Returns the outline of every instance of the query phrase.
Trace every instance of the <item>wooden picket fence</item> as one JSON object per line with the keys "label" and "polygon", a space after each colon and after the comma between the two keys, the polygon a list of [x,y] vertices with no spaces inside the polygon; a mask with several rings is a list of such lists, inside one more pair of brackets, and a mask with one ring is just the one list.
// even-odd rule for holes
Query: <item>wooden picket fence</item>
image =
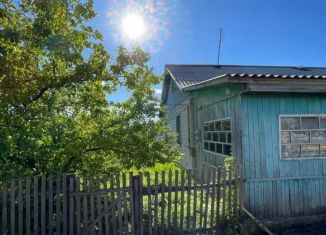
{"label": "wooden picket fence", "polygon": [[7,180],[1,183],[1,190],[0,205],[1,211],[0,234],[109,234],[148,234],[152,235],[163,234],[199,234],[216,233],[221,223],[226,220],[237,215],[241,207],[240,192],[241,185],[239,167],[225,169],[220,167],[198,174],[197,170],[189,170],[161,172],[157,172],[152,176],[148,173],[124,174],[82,177],[70,174],[59,176],[44,175]]}

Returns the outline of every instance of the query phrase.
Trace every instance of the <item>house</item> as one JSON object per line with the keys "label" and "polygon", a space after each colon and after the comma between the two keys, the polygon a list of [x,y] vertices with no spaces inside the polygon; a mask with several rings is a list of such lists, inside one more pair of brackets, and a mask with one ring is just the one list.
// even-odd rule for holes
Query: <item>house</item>
{"label": "house", "polygon": [[169,112],[169,122],[173,130],[179,135],[178,141],[181,150],[185,156],[181,163],[184,168],[196,168],[201,169],[223,165],[224,159],[228,156],[234,156],[237,163],[241,166],[244,182],[243,203],[246,208],[260,218],[291,217],[326,213],[326,79],[326,67],[245,66],[231,65],[167,65],[162,94],[162,103],[167,105]]}

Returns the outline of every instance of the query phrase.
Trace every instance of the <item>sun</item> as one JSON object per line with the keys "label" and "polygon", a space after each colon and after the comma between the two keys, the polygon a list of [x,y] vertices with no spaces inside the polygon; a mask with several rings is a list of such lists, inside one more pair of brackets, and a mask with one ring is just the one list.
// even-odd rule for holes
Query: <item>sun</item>
{"label": "sun", "polygon": [[122,29],[124,34],[131,40],[140,40],[146,30],[146,28],[143,17],[141,15],[134,13],[132,13],[125,16],[122,21]]}

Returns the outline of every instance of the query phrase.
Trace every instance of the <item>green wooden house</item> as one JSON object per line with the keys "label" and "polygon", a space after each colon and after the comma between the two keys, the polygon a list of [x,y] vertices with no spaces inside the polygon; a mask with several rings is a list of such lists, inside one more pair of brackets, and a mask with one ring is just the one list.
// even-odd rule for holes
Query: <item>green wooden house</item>
{"label": "green wooden house", "polygon": [[234,156],[237,162],[242,168],[244,183],[244,206],[260,218],[291,217],[326,213],[326,75],[326,68],[314,67],[251,66],[223,65],[167,65],[162,94],[162,103],[168,106],[169,114],[169,122],[173,130],[179,135],[178,141],[184,157],[181,163],[184,168],[195,168],[202,169],[223,165],[224,159],[228,156]]}

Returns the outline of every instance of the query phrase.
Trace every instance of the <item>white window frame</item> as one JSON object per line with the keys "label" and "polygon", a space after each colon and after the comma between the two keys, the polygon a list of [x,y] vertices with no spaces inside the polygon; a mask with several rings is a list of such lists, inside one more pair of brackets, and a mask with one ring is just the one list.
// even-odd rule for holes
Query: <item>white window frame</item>
{"label": "white window frame", "polygon": [[[304,160],[324,159],[326,159],[326,155],[325,157],[321,157],[320,154],[320,146],[319,147],[319,157],[301,157],[301,156],[297,158],[283,158],[282,155],[282,145],[286,145],[286,144],[282,144],[281,135],[282,129],[281,128],[281,118],[286,117],[300,117],[300,128],[301,126],[301,117],[318,117],[319,122],[318,125],[320,128],[320,117],[325,117],[326,119],[326,114],[279,114],[279,118],[278,119],[279,123],[278,124],[279,130],[278,134],[279,152],[279,156],[280,160],[284,161],[295,160],[299,161]],[[326,128],[322,129],[307,129],[291,130],[287,130],[289,131],[307,131],[326,130]],[[310,143],[297,143],[297,145],[308,144]],[[300,146],[300,156],[302,152],[301,147]],[[321,144],[319,143],[311,143],[314,144]],[[309,137],[310,139],[311,134],[310,132]],[[287,144],[289,145],[291,145],[292,144]],[[283,131],[287,131],[285,130],[283,130]]]}
{"label": "white window frame", "polygon": [[[216,155],[218,156],[229,157],[232,155],[225,155],[221,153],[213,152],[205,149],[205,142],[209,142],[204,140],[205,131],[204,130],[204,125],[207,124],[214,122],[221,121],[229,120],[230,122],[230,131],[225,131],[226,132],[230,132],[231,136],[231,143],[218,142],[214,141],[210,141],[210,142],[219,143],[223,145],[226,144],[231,146],[231,152],[232,152],[234,148],[233,149],[234,144],[233,146],[234,139],[233,134],[233,126],[232,119],[231,117],[227,117],[225,118],[215,119],[213,120],[202,122],[202,129],[203,127],[202,134],[202,143],[203,151],[207,153]],[[225,132],[224,131],[220,131],[223,132]],[[223,150],[222,151],[223,153]]]}

